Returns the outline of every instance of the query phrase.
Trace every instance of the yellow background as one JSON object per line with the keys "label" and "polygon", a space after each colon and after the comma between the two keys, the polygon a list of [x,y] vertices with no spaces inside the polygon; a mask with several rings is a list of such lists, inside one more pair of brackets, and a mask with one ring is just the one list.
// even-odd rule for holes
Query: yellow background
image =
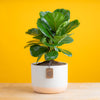
{"label": "yellow background", "polygon": [[[30,48],[24,49],[24,46],[28,40],[30,40],[33,38],[30,36],[25,34],[26,31],[31,28],[36,27],[36,22],[39,17],[39,12],[42,11],[52,11],[58,8],[60,8],[69,9],[71,13],[71,20],[78,19],[80,22],[80,26],[76,29],[72,31],[72,33],[76,33],[72,36],[74,38],[74,42],[70,44],[66,45],[65,45],[61,48],[65,48],[69,50],[73,53],[73,57],[68,57],[62,54],[59,54],[59,57],[55,60],[60,61],[67,62],[69,65],[69,70],[68,68],[69,74],[68,81],[71,82],[100,82],[100,0],[26,0],[28,1],[20,0],[0,0],[0,82],[3,83],[5,82],[10,83],[26,83],[31,82],[31,63],[35,62],[37,58],[33,58],[30,54],[29,49]],[[40,61],[44,60],[43,56]]]}

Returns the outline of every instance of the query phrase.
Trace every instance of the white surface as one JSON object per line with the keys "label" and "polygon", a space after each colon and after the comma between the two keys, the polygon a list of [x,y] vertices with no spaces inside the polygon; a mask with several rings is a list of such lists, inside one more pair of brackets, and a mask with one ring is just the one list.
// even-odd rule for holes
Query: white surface
{"label": "white surface", "polygon": [[34,64],[31,65],[32,75],[32,83],[33,87],[37,87],[48,88],[52,88],[63,87],[67,87],[68,79],[68,64],[64,65],[52,66],[49,67],[52,68],[53,68],[53,78],[49,79],[46,78],[46,68],[50,68],[47,66],[46,66],[32,65]]}

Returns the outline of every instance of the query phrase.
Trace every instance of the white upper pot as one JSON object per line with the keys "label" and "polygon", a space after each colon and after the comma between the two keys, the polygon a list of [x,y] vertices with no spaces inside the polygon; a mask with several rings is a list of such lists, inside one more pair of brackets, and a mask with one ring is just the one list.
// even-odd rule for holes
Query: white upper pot
{"label": "white upper pot", "polygon": [[50,67],[49,66],[45,66],[39,65],[31,64],[32,80],[32,85],[35,92],[44,93],[59,93],[65,91],[67,87],[68,81],[68,65],[67,63],[63,65],[50,66],[51,69],[53,69],[53,77],[51,78],[47,78],[46,69]]}

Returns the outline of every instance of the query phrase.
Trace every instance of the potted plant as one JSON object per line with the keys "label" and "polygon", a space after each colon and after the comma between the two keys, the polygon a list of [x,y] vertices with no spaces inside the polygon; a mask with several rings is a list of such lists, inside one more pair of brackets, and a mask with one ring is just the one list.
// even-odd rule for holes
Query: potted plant
{"label": "potted plant", "polygon": [[[68,44],[73,42],[73,40],[70,33],[72,30],[79,26],[79,22],[80,21],[76,20],[70,22],[70,12],[69,10],[61,9],[57,9],[53,12],[48,11],[44,12],[40,11],[40,17],[37,21],[37,28],[33,28],[28,30],[26,33],[33,36],[33,40],[29,41],[25,48],[29,46],[30,46],[30,52],[33,57],[37,57],[37,59],[36,63],[32,63],[31,67],[32,73],[32,85],[34,89],[35,92],[44,93],[59,93],[63,91],[67,88],[68,80],[68,64],[63,62],[58,62],[54,60],[58,57],[58,53],[61,52],[70,57],[72,56],[72,53],[69,51],[58,47],[61,46],[64,44]],[[46,61],[37,63],[43,54],[45,58],[45,60]]]}

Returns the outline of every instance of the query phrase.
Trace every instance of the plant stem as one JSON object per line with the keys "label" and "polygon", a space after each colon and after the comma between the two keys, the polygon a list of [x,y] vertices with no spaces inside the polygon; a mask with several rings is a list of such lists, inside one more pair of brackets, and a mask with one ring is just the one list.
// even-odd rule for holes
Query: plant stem
{"label": "plant stem", "polygon": [[49,62],[49,66],[51,66],[51,65],[54,60],[50,60]]}

